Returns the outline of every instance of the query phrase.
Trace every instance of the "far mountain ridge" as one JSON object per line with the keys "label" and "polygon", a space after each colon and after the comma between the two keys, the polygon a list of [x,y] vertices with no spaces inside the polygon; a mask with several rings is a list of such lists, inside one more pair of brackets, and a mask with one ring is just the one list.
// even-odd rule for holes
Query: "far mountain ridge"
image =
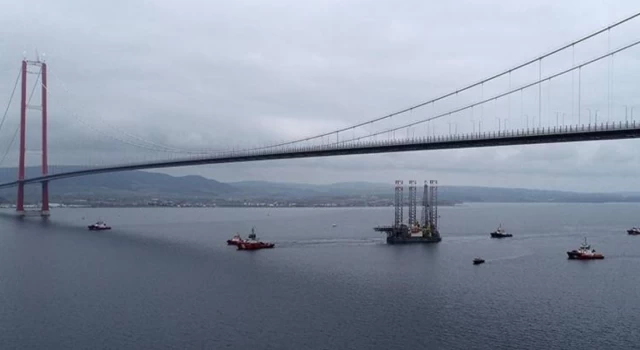
{"label": "far mountain ridge", "polygon": [[[170,200],[224,200],[238,203],[249,202],[295,202],[299,201],[332,202],[338,199],[355,201],[385,203],[394,198],[394,183],[364,182],[355,181],[326,184],[312,184],[260,181],[241,181],[224,183],[197,175],[175,176],[159,173],[140,171],[129,171],[64,179],[53,182],[50,187],[52,201],[72,198],[95,199],[134,199],[147,200],[157,199]],[[640,192],[590,193],[537,189],[439,185],[439,198],[450,203],[477,202],[640,202]],[[15,181],[17,172],[16,168],[0,168],[0,182]],[[39,185],[28,185],[26,191],[32,202],[39,199]],[[12,202],[15,197],[15,188],[0,190],[0,195],[7,202]],[[29,167],[26,172],[28,177],[40,175],[40,170],[36,167]],[[66,171],[78,169],[80,167],[56,167],[56,171]],[[418,182],[418,198],[422,197],[422,183]],[[407,199],[408,181],[404,182],[404,194]]]}

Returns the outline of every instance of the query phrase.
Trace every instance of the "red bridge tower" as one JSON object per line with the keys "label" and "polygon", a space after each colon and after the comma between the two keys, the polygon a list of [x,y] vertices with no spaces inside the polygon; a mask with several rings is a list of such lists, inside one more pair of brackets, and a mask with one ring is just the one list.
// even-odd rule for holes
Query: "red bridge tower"
{"label": "red bridge tower", "polygon": [[[25,171],[26,143],[26,121],[27,109],[32,109],[41,110],[42,122],[42,147],[41,170],[43,176],[48,174],[47,151],[47,67],[45,62],[38,60],[35,61],[23,60],[21,72],[21,96],[20,119],[20,146],[19,151],[18,182],[18,188],[16,206],[17,213],[25,216],[24,203],[24,187]],[[29,105],[27,94],[27,75],[34,72],[28,72],[28,67],[36,67],[40,69],[38,73],[41,77],[41,105]],[[48,182],[42,182],[42,195],[41,199],[42,203],[40,214],[43,216],[49,216]]]}

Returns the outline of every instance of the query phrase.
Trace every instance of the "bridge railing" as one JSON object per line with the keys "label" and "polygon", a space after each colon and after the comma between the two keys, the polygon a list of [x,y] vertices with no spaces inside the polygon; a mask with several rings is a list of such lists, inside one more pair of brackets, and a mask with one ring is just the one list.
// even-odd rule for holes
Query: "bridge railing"
{"label": "bridge railing", "polygon": [[349,140],[322,145],[300,146],[294,146],[275,149],[264,149],[252,151],[248,150],[231,151],[210,155],[200,155],[199,159],[224,158],[233,158],[270,155],[327,151],[360,148],[377,148],[387,146],[400,146],[414,144],[437,143],[444,143],[479,140],[487,140],[520,137],[528,137],[548,135],[557,135],[594,132],[613,130],[636,129],[640,127],[635,121],[629,122],[606,122],[598,124],[589,124],[539,127],[526,129],[525,128],[503,131],[480,132],[448,135],[442,135],[396,139],[367,141],[357,140]]}
{"label": "bridge railing", "polygon": [[[432,144],[453,143],[465,141],[486,141],[509,138],[521,138],[557,135],[565,135],[581,133],[591,133],[614,130],[636,130],[640,128],[640,124],[635,121],[618,122],[605,122],[597,124],[589,124],[539,127],[527,129],[523,128],[504,131],[477,132],[447,135],[441,135],[395,139],[366,141],[362,139],[348,140],[321,145],[306,145],[282,147],[277,149],[237,150],[172,159],[173,161],[228,159],[253,157],[276,156],[286,154],[294,154],[341,150],[403,146],[415,144]],[[125,167],[133,164],[140,165],[155,165],[159,161],[149,161],[147,162],[118,164],[109,167]]]}
{"label": "bridge railing", "polygon": [[[377,141],[357,141],[353,142],[348,140],[340,143],[334,143],[327,145],[318,145],[314,146],[290,148],[278,150],[277,153],[289,153],[343,149],[364,148],[376,148],[384,146],[399,146],[413,144],[438,143],[444,143],[477,140],[488,140],[510,138],[531,137],[549,135],[563,135],[581,133],[597,132],[615,130],[635,130],[640,128],[640,124],[635,121],[604,122],[597,124],[589,124],[539,127],[526,129],[525,128],[503,131],[499,131],[468,133],[453,135],[444,135],[430,136],[415,138],[408,138]],[[276,152],[262,150],[259,155],[276,153]]]}

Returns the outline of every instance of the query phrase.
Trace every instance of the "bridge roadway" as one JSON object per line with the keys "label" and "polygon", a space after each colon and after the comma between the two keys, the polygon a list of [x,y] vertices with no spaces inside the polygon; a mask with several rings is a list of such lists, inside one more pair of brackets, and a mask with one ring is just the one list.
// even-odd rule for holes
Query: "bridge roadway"
{"label": "bridge roadway", "polygon": [[[286,159],[366,154],[415,151],[519,145],[604,140],[640,138],[640,123],[633,122],[605,123],[598,125],[569,126],[512,130],[504,132],[490,132],[393,140],[375,141],[362,141],[303,147],[291,147],[284,149],[264,149],[236,151],[178,159],[124,164],[85,169],[36,177],[23,180],[25,184],[45,182],[75,177],[114,172],[200,165]],[[18,186],[19,180],[7,183],[0,184],[0,188]]]}

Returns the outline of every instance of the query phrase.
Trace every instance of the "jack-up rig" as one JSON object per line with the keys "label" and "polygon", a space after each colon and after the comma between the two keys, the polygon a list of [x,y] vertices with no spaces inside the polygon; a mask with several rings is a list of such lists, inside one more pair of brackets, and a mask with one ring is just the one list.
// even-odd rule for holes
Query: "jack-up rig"
{"label": "jack-up rig", "polygon": [[437,180],[424,181],[424,188],[422,202],[422,210],[421,225],[416,216],[417,202],[417,184],[415,180],[409,180],[408,225],[403,222],[404,197],[403,194],[404,188],[402,180],[395,180],[395,198],[394,203],[395,213],[394,224],[391,226],[379,226],[374,228],[375,231],[387,233],[387,244],[422,243],[436,243],[441,241],[438,226]]}

